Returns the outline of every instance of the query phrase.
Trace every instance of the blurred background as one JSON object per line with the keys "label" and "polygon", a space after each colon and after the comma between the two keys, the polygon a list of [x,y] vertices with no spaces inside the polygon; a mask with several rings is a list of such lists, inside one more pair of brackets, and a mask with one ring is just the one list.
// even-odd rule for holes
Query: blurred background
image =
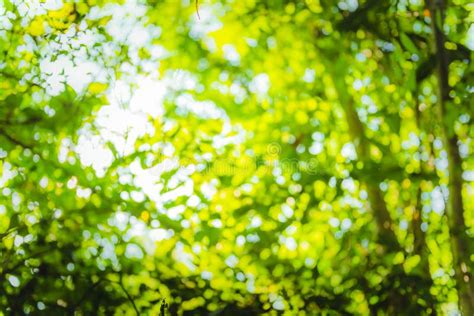
{"label": "blurred background", "polygon": [[438,0],[174,1],[132,0],[42,1],[0,0],[0,315],[474,315],[474,142],[474,75],[472,61],[474,47],[474,5],[467,0]]}

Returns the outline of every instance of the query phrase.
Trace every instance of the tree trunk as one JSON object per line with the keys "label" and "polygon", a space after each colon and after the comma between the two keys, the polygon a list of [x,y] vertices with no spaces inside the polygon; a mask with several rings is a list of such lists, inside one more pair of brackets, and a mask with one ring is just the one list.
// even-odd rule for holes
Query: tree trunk
{"label": "tree trunk", "polygon": [[[358,115],[351,96],[349,95],[347,87],[344,81],[345,67],[344,63],[338,61],[337,63],[327,66],[329,70],[333,70],[333,80],[337,95],[344,110],[351,137],[356,149],[358,160],[365,164],[371,160],[369,149],[370,145],[365,135],[364,127]],[[396,251],[400,249],[400,245],[393,229],[393,222],[384,200],[383,193],[378,184],[368,181],[364,181],[367,192],[371,210],[377,226],[377,237],[380,244],[390,251]]]}
{"label": "tree trunk", "polygon": [[[425,232],[422,231],[421,226],[423,222],[422,217],[422,203],[421,196],[422,194],[421,181],[414,184],[417,186],[416,201],[415,206],[413,210],[412,218],[413,246],[413,252],[421,257],[421,264],[425,272],[431,277],[429,266],[429,250],[427,245],[426,240]],[[416,124],[418,131],[418,136],[420,140],[420,144],[418,149],[418,153],[420,158],[420,162],[419,171],[422,174],[424,170],[423,165],[421,158],[423,153],[422,148],[422,130],[421,126],[422,114],[419,108],[419,100],[418,85],[414,91],[415,103],[415,109],[414,107],[415,114]]]}
{"label": "tree trunk", "polygon": [[463,315],[474,315],[474,282],[472,279],[469,248],[469,237],[466,232],[466,226],[464,218],[464,209],[462,195],[462,161],[459,153],[458,144],[458,139],[452,127],[452,122],[447,122],[447,104],[450,100],[449,93],[450,89],[448,81],[449,70],[449,66],[445,48],[445,40],[443,30],[443,4],[442,0],[426,0],[430,11],[435,45],[435,50],[438,66],[438,92],[439,96],[438,105],[439,118],[443,134],[447,152],[448,162],[449,182],[448,186],[449,192],[449,199],[447,205],[447,216],[450,234],[454,268],[455,272],[460,308]]}

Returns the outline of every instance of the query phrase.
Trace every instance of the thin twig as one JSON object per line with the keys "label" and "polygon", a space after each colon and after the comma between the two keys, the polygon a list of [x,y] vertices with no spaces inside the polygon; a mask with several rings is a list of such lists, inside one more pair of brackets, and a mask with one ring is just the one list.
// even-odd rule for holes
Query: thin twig
{"label": "thin twig", "polygon": [[197,16],[200,21],[199,6],[199,0],[195,0],[195,4]]}
{"label": "thin twig", "polygon": [[33,148],[32,146],[25,143],[15,138],[9,134],[3,129],[0,129],[0,135],[2,135],[6,138],[11,142],[22,147],[27,148],[31,150]]}
{"label": "thin twig", "polygon": [[125,288],[122,282],[122,274],[120,274],[120,281],[118,282],[116,282],[121,288],[127,297],[128,299],[131,303],[137,315],[140,315],[139,311],[133,299],[126,289]]}

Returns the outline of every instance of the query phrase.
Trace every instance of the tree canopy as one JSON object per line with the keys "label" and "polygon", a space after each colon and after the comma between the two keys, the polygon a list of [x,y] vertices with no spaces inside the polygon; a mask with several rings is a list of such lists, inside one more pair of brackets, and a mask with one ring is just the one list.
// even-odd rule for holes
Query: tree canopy
{"label": "tree canopy", "polygon": [[256,1],[58,0],[44,1],[0,0],[0,315],[454,315],[474,315],[474,154],[473,95],[474,5],[466,0],[354,0]]}

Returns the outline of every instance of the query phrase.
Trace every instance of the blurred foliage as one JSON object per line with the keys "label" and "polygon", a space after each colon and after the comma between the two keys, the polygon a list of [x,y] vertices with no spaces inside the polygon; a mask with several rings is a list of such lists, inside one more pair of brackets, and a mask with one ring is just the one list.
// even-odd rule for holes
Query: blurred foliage
{"label": "blurred foliage", "polygon": [[[474,167],[473,88],[474,6],[468,1],[456,0],[439,9],[444,17],[431,24],[434,11],[423,1],[348,0],[344,1],[151,1],[36,1],[0,0],[0,313],[6,315],[261,315],[444,315],[461,310],[467,316],[474,301],[472,271],[474,263]],[[146,96],[155,108],[145,114],[146,124],[133,124],[130,100],[116,101],[118,94],[143,89],[143,77],[165,86],[162,100],[157,89]],[[449,99],[444,112],[440,112],[440,61],[433,30],[442,29],[448,68]],[[141,130],[130,141],[128,132],[120,137],[99,124],[102,112],[118,102],[126,115],[113,125]],[[461,184],[464,206],[451,211],[447,197],[454,180]],[[459,177],[448,176],[454,153],[459,155]],[[109,159],[103,168],[95,166],[104,151]],[[83,148],[95,139],[100,139],[98,147]],[[86,164],[84,157],[86,151],[94,158]],[[462,222],[447,221],[455,213]],[[453,145],[443,137],[456,137]],[[467,241],[460,249],[457,240]]]}

